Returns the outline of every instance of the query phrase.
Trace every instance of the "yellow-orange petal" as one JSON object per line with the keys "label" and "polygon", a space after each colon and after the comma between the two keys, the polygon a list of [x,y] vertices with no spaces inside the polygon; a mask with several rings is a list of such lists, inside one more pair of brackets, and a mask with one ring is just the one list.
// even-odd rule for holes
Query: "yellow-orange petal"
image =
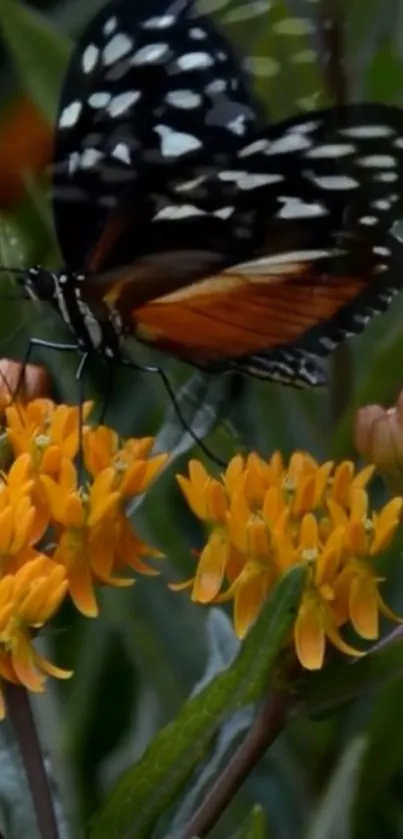
{"label": "yellow-orange petal", "polygon": [[313,509],[315,500],[315,480],[316,476],[313,474],[305,477],[301,477],[297,484],[296,489],[292,503],[292,515],[299,516],[309,512]]}
{"label": "yellow-orange petal", "polygon": [[244,470],[244,458],[239,454],[231,459],[223,475],[222,476],[223,482],[230,496],[236,489],[239,489],[240,483]]}
{"label": "yellow-orange petal", "polygon": [[64,509],[60,521],[66,528],[77,528],[83,526],[85,521],[85,510],[82,498],[77,493],[69,495],[65,500]]}
{"label": "yellow-orange petal", "polygon": [[97,617],[99,611],[95,595],[93,580],[91,572],[85,557],[77,555],[71,563],[67,571],[68,575],[69,591],[72,600],[77,609],[86,617]]}
{"label": "yellow-orange petal", "polygon": [[69,679],[73,675],[73,671],[60,668],[54,665],[46,659],[39,653],[37,649],[34,649],[34,660],[37,667],[43,672],[47,675],[60,679],[64,680]]}
{"label": "yellow-orange petal", "polygon": [[228,555],[228,545],[226,536],[220,531],[216,530],[211,535],[206,545],[201,553],[195,579],[192,595],[192,600],[201,603],[207,603],[214,599],[220,590],[223,581]]}
{"label": "yellow-orange petal", "polygon": [[205,490],[205,487],[201,488],[200,483],[195,481],[193,482],[181,475],[177,475],[176,478],[182,492],[185,497],[188,504],[197,517],[203,520],[207,520],[208,516],[207,501]]}
{"label": "yellow-orange petal", "polygon": [[62,458],[62,451],[57,445],[50,445],[43,450],[40,466],[40,472],[56,476],[60,469]]}
{"label": "yellow-orange petal", "polygon": [[305,594],[297,617],[294,629],[294,640],[296,653],[299,660],[303,667],[311,671],[318,670],[323,666],[326,646],[326,639],[323,619],[319,605],[309,594]]}
{"label": "yellow-orange petal", "polygon": [[194,582],[195,578],[193,577],[184,581],[174,583],[170,583],[168,584],[168,588],[173,591],[179,592],[190,588],[194,585]]}
{"label": "yellow-orange petal", "polygon": [[29,640],[25,635],[20,634],[18,638],[14,640],[11,652],[12,664],[18,679],[23,686],[32,691],[39,693],[44,691],[44,678],[38,672],[35,667],[34,660],[33,649]]}
{"label": "yellow-orange petal", "polygon": [[150,485],[161,471],[165,465],[169,458],[169,454],[163,453],[150,458],[146,463],[146,467],[141,481],[139,481],[138,485],[134,486],[129,482],[126,492],[132,495],[140,494],[146,491]]}
{"label": "yellow-orange petal", "polygon": [[251,573],[236,590],[234,600],[234,627],[236,635],[243,640],[249,629],[256,619],[259,613],[263,603],[267,596],[269,588],[269,575]]}
{"label": "yellow-orange petal", "polygon": [[379,620],[377,590],[376,579],[369,574],[364,574],[355,576],[351,583],[349,599],[349,611],[351,622],[357,633],[363,638],[367,640],[374,640],[378,638],[379,634]]}
{"label": "yellow-orange petal", "polygon": [[311,513],[307,513],[302,520],[300,531],[299,542],[300,549],[303,551],[312,552],[316,552],[318,548],[318,524],[315,516]]}

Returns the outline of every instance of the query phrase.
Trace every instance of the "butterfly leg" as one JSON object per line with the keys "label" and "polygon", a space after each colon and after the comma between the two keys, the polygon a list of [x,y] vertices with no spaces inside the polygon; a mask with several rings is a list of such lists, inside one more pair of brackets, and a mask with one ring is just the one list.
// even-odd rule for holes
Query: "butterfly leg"
{"label": "butterfly leg", "polygon": [[177,401],[174,390],[164,370],[158,366],[138,365],[132,361],[127,359],[121,359],[120,363],[124,366],[130,367],[141,372],[157,375],[160,379],[167,393],[178,418],[185,432],[188,433],[194,442],[201,451],[220,468],[226,468],[227,464],[211,451],[209,449],[197,435],[185,418]]}

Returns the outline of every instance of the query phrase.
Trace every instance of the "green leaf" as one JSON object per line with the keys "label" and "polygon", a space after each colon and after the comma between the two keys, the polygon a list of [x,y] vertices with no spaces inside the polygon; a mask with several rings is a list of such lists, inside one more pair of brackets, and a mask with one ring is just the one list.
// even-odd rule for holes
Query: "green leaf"
{"label": "green leaf", "polygon": [[47,119],[53,124],[60,90],[60,85],[71,47],[70,42],[53,28],[44,17],[16,0],[0,0],[0,24],[5,41],[18,68],[24,85],[28,93]]}
{"label": "green leaf", "polygon": [[352,834],[351,814],[357,786],[357,778],[366,746],[366,738],[357,737],[348,746],[331,780],[324,798],[316,813],[312,824],[307,834],[307,839],[348,839]]}
{"label": "green leaf", "polygon": [[279,582],[245,641],[233,665],[226,671],[216,677],[203,691],[187,702],[176,719],[162,730],[150,744],[142,760],[122,776],[90,827],[89,834],[90,839],[125,839],[132,835],[139,839],[145,839],[161,814],[179,792],[190,774],[205,753],[213,736],[231,713],[258,698],[267,687],[279,654],[292,626],[305,581],[305,569],[299,567],[293,569]]}
{"label": "green leaf", "polygon": [[357,661],[336,663],[315,674],[310,674],[301,685],[299,695],[300,700],[295,710],[297,715],[315,715],[334,710],[344,704],[386,683],[403,675],[403,639],[400,638],[373,652],[369,652],[365,657]]}
{"label": "green leaf", "polygon": [[268,834],[266,818],[263,808],[257,804],[253,809],[246,823],[243,827],[237,839],[268,839]]}

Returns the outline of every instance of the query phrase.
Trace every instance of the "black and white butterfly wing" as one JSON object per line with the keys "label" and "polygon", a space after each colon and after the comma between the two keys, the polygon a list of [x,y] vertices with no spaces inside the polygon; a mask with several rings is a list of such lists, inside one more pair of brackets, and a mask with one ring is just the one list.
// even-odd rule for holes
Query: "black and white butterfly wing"
{"label": "black and white butterfly wing", "polygon": [[95,17],[82,35],[69,66],[63,87],[55,138],[53,187],[56,230],[64,261],[71,268],[84,269],[112,214],[129,212],[132,219],[141,219],[143,203],[149,196],[163,194],[177,179],[188,180],[226,166],[247,137],[252,136],[258,127],[257,105],[249,89],[248,82],[231,47],[209,19],[198,12],[193,0],[140,0],[135,4],[122,0],[114,0]]}
{"label": "black and white butterfly wing", "polygon": [[186,204],[172,202],[156,209],[147,224],[156,245],[163,241],[173,260],[180,241],[194,246],[208,225],[214,228],[217,245],[220,235],[225,263],[175,290],[137,303],[135,269],[128,279],[123,299],[126,312],[130,308],[136,333],[161,347],[198,363],[226,364],[263,377],[309,385],[324,379],[312,357],[326,355],[345,337],[361,331],[373,313],[385,310],[393,294],[402,287],[403,246],[393,232],[394,223],[403,215],[403,197],[399,190],[403,169],[403,112],[384,105],[361,105],[315,112],[270,128],[238,150],[233,168],[213,176],[203,187],[210,195],[218,181],[221,205],[207,211],[205,201],[197,186],[188,192]]}

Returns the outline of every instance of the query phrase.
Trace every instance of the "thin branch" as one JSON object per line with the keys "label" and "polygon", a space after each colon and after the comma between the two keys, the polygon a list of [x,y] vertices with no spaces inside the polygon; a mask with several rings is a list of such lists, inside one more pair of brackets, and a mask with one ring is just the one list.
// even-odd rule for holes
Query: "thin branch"
{"label": "thin branch", "polygon": [[4,681],[3,686],[7,708],[7,712],[14,731],[23,762],[31,794],[39,832],[41,839],[60,839],[48,776],[44,763],[42,752],[27,690],[22,687]]}
{"label": "thin branch", "polygon": [[201,838],[206,836],[218,820],[244,781],[284,728],[293,703],[290,684],[273,692],[263,702],[244,740],[235,753],[204,799],[203,802],[185,827],[179,839],[191,839],[196,836]]}

